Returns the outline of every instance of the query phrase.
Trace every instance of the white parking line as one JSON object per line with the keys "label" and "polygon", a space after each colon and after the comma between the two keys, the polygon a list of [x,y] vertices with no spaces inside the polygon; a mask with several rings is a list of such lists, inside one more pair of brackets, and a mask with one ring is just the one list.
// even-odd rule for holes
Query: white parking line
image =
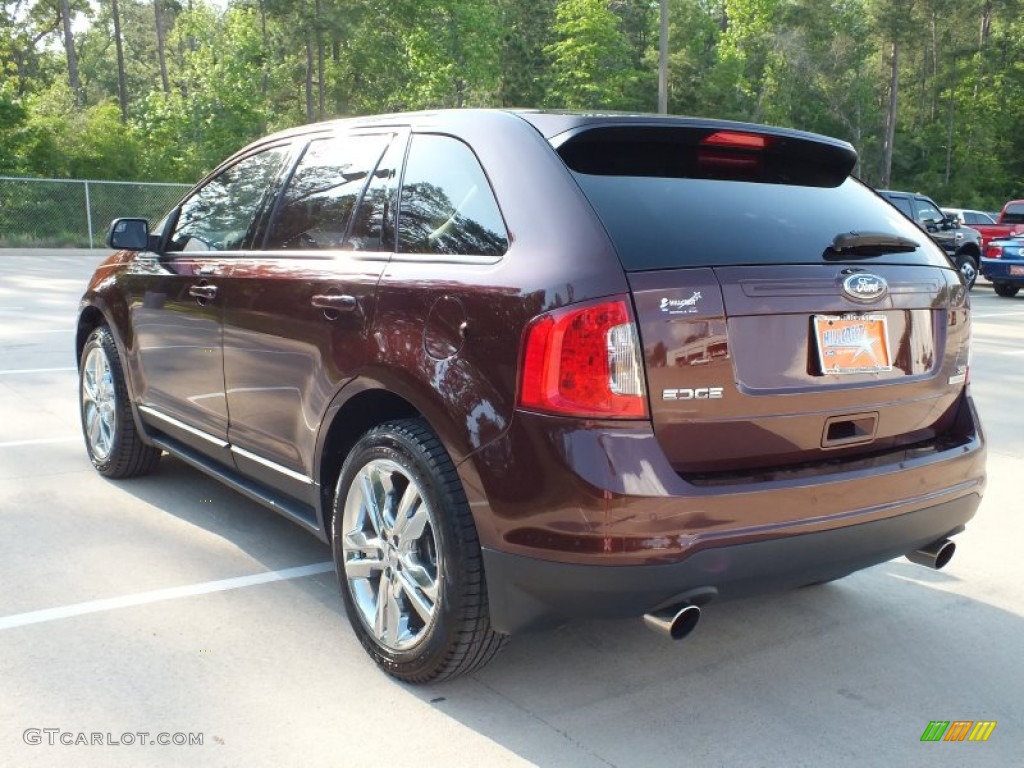
{"label": "white parking line", "polygon": [[1014,315],[1019,315],[1024,314],[1024,310],[1006,310],[1008,311],[996,312],[988,312],[984,313],[972,312],[970,316],[974,319],[995,318],[1004,317]]}
{"label": "white parking line", "polygon": [[24,440],[18,441],[0,442],[0,449],[25,446],[30,445],[38,445],[71,442],[81,440],[81,436],[76,436],[72,437],[46,438]]}
{"label": "white parking line", "polygon": [[63,333],[71,333],[75,331],[75,328],[67,327],[69,328],[47,329],[43,330],[35,329],[23,329],[19,328],[5,329],[3,332],[4,335],[19,334],[23,335],[34,334]]}
{"label": "white parking line", "polygon": [[0,617],[0,630],[7,629],[83,615],[167,600],[193,596],[304,577],[334,570],[332,561],[261,573],[253,575],[170,588],[75,604],[67,606]]}
{"label": "white parking line", "polygon": [[57,368],[18,369],[10,370],[0,370],[0,375],[8,375],[31,374],[51,372],[60,372],[77,371],[77,368],[73,367],[61,367]]}

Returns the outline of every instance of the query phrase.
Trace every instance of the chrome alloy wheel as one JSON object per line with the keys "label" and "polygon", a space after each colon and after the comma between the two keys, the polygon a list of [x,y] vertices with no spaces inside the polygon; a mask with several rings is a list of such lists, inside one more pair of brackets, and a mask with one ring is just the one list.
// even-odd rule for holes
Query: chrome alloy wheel
{"label": "chrome alloy wheel", "polygon": [[418,484],[401,466],[390,460],[376,459],[364,464],[351,483],[343,511],[342,541],[344,573],[354,603],[363,623],[382,647],[392,651],[405,651],[415,646],[427,635],[437,616],[440,579],[433,515]]}
{"label": "chrome alloy wheel", "polygon": [[973,260],[968,257],[963,259],[960,265],[960,271],[967,285],[972,286],[977,279],[978,273]]}
{"label": "chrome alloy wheel", "polygon": [[88,353],[83,364],[81,383],[82,412],[86,438],[93,456],[100,461],[106,460],[111,453],[116,425],[116,390],[110,363],[105,351],[99,347],[93,347]]}

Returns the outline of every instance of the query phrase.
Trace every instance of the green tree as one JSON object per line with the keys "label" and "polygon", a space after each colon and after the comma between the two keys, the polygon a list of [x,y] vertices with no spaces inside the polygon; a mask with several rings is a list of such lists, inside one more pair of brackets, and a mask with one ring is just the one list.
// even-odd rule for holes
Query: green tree
{"label": "green tree", "polygon": [[630,87],[636,83],[637,72],[633,64],[629,43],[620,28],[620,20],[607,6],[604,0],[560,0],[556,6],[554,28],[558,40],[545,48],[552,62],[552,83],[548,99],[551,105],[568,108],[624,108],[631,102]]}

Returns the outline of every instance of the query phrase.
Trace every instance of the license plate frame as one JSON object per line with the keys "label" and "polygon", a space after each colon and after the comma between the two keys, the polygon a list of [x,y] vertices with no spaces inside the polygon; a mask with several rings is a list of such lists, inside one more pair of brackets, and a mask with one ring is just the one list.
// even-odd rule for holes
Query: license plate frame
{"label": "license plate frame", "polygon": [[815,346],[822,375],[845,375],[888,372],[892,370],[892,359],[886,317],[881,314],[846,314],[842,315],[812,315],[812,322]]}
{"label": "license plate frame", "polygon": [[1009,265],[1009,276],[1019,276],[1024,277],[1024,265]]}

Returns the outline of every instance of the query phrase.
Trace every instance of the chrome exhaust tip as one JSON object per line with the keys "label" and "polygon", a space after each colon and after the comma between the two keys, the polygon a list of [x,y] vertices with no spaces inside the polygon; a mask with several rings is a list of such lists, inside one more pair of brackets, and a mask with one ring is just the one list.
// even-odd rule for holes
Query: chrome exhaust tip
{"label": "chrome exhaust tip", "polygon": [[955,544],[948,539],[943,538],[936,541],[919,549],[906,554],[907,559],[916,564],[932,568],[936,570],[942,569],[951,559],[955,551]]}
{"label": "chrome exhaust tip", "polygon": [[644,623],[651,629],[674,640],[680,640],[687,636],[696,626],[700,618],[701,610],[698,606],[690,603],[681,603],[661,610],[643,615]]}

